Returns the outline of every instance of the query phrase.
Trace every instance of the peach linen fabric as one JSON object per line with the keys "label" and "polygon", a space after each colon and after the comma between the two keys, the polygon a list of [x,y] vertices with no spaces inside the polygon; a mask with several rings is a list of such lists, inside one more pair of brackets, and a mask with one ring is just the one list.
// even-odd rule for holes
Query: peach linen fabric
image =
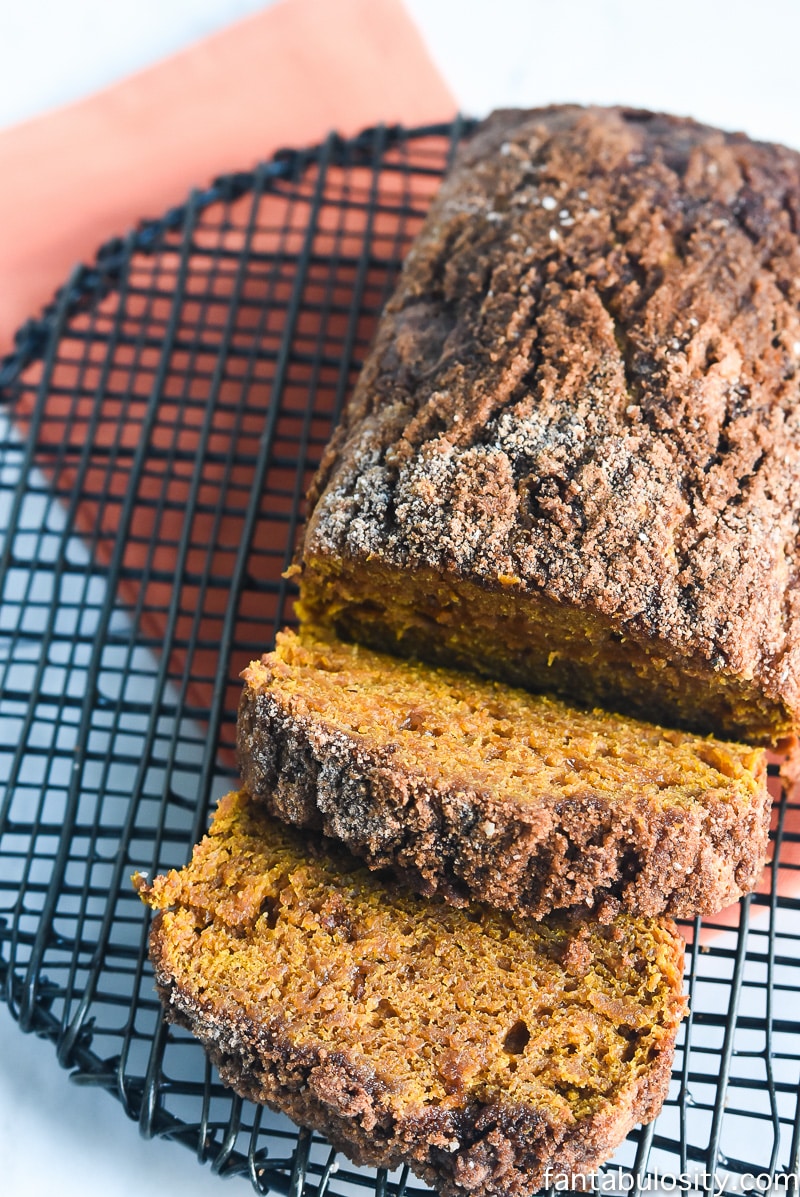
{"label": "peach linen fabric", "polygon": [[282,146],[318,143],[332,129],[348,135],[377,122],[415,124],[450,119],[457,106],[400,0],[284,0],[97,95],[0,133],[0,358],[9,351],[15,329],[42,309],[77,261],[90,261],[98,245],[145,217],[155,216],[218,174],[250,167]]}
{"label": "peach linen fabric", "polygon": [[[218,639],[232,598],[227,585],[234,569],[265,421],[278,410],[277,445],[297,455],[297,442],[280,439],[313,397],[312,435],[318,445],[330,435],[337,384],[323,375],[314,387],[292,367],[283,380],[279,408],[275,410],[271,342],[280,337],[292,280],[282,265],[277,282],[256,269],[236,301],[238,347],[210,404],[215,355],[192,361],[179,349],[163,360],[158,338],[170,316],[178,260],[168,236],[159,253],[133,255],[122,328],[116,291],[71,316],[61,334],[58,360],[49,374],[40,360],[27,367],[13,416],[24,439],[34,438],[34,457],[98,566],[112,566],[120,598],[153,650],[169,643],[168,672],[190,715],[203,723],[226,667],[225,711],[218,742],[223,760],[229,761],[242,652],[222,663]],[[376,124],[424,125],[452,119],[456,106],[400,0],[286,0],[99,94],[0,134],[0,321],[0,358],[11,348],[15,329],[39,314],[78,262],[93,263],[98,246],[178,204],[219,175],[252,168],[282,147],[321,144],[331,130],[350,136]],[[273,495],[288,486],[297,504],[310,478],[308,462],[299,461],[294,471],[271,466],[263,487],[247,573],[256,580],[235,597],[235,645],[266,649],[287,587],[282,580],[296,526],[282,519],[286,500]],[[229,317],[235,271],[210,276],[214,255],[193,254],[174,342],[195,340],[197,319],[224,324]],[[279,262],[304,242],[309,208],[268,192],[259,201],[259,229],[249,249]],[[379,213],[371,236],[394,239],[390,259],[413,237],[436,184],[423,174],[415,182],[413,219]],[[300,336],[327,339],[320,352],[341,353],[341,314],[315,318],[314,271],[306,279]],[[246,195],[226,207],[232,225],[224,235],[225,252],[234,263],[241,252],[252,199]],[[341,231],[326,227],[336,202],[320,213],[313,254],[323,263],[348,247]],[[267,326],[258,337],[267,345],[248,382],[229,373],[253,350],[253,313],[266,313]],[[218,204],[197,220],[192,244],[220,244]],[[348,235],[352,252],[365,241],[366,217],[355,207]],[[352,280],[336,278],[338,312],[353,306]],[[361,353],[373,331],[376,308],[357,322]],[[141,292],[155,286],[158,294],[145,313]],[[366,287],[381,292],[371,265]],[[131,347],[146,325],[146,346]],[[160,393],[154,398],[154,377],[161,367]],[[328,186],[337,188],[337,170],[330,170]],[[46,386],[43,405],[36,397],[42,379]],[[111,325],[120,333],[109,350]]]}
{"label": "peach linen fabric", "polygon": [[[91,263],[100,244],[175,205],[222,173],[249,169],[282,147],[320,144],[332,129],[348,136],[377,123],[424,124],[451,119],[456,107],[402,4],[395,0],[286,0],[95,96],[0,134],[0,170],[7,183],[0,193],[0,358],[26,317],[37,316],[78,261]],[[214,361],[198,364],[190,395],[183,394],[187,362],[174,353],[167,366],[154,421],[144,430],[160,348],[152,342],[171,311],[168,277],[149,312],[148,346],[135,355],[124,344],[106,358],[108,339],[101,334],[118,305],[114,293],[69,320],[37,427],[30,426],[42,362],[30,365],[14,416],[23,436],[36,436],[36,460],[66,507],[79,487],[73,518],[95,562],[115,564],[121,601],[133,611],[149,643],[176,645],[169,662],[171,676],[188,675],[185,694],[198,719],[210,707],[220,658],[212,647],[230,597],[223,588],[199,595],[193,581],[204,569],[216,579],[229,577],[242,532],[241,512],[254,473],[251,466],[204,463],[187,555],[177,559],[196,455],[226,451],[229,462],[253,461],[271,402],[271,382],[260,365],[248,389],[246,422],[234,429],[228,400],[239,384],[226,378],[212,410],[207,401]],[[274,601],[244,592],[237,613],[237,638],[267,647]],[[255,569],[280,576],[289,550],[276,542],[282,527],[268,508],[254,533]],[[263,195],[260,222],[277,230],[289,219],[297,228],[289,238],[302,243],[307,208]],[[287,284],[247,279],[249,310],[260,305],[278,332]],[[155,285],[153,268],[176,274],[168,252],[134,257],[130,273],[133,289]],[[197,308],[190,295],[211,286],[202,254],[194,262],[179,320],[188,340]],[[233,282],[216,279],[214,301],[204,317],[225,323]],[[308,386],[288,375],[281,411],[308,403]],[[195,243],[219,241],[213,210],[194,230]],[[330,434],[329,388],[316,393],[318,428]],[[131,323],[141,330],[142,301],[131,293],[125,303]],[[274,254],[281,236],[263,230],[254,249]],[[247,196],[230,207],[230,219],[246,224],[251,199]],[[226,252],[236,256],[242,249],[241,225],[226,234]],[[146,435],[146,462],[136,478],[130,461]],[[241,660],[231,662],[227,710],[232,708]],[[322,227],[314,247],[323,259],[332,243]],[[176,621],[167,625],[174,590],[181,592]],[[220,522],[206,513],[220,503],[226,507]],[[358,325],[365,340],[373,331],[369,321]],[[364,236],[364,220],[359,215],[354,237]],[[222,740],[230,743],[233,728],[226,722]],[[423,211],[434,183],[418,202]]]}

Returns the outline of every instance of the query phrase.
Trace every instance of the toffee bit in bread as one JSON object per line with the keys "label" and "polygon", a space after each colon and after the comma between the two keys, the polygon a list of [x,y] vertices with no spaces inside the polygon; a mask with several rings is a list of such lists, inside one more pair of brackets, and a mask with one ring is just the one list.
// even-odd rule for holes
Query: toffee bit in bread
{"label": "toffee bit in bread", "polygon": [[281,633],[275,650],[246,668],[238,722],[239,761],[245,786],[284,821],[319,828],[343,841],[374,868],[392,866],[426,894],[436,893],[457,904],[471,895],[506,909],[538,917],[555,908],[582,906],[611,917],[619,907],[641,914],[669,913],[683,917],[715,912],[754,887],[767,855],[770,805],[764,751],[675,731],[620,716],[577,710],[557,701],[461,673],[397,659],[349,644]]}
{"label": "toffee bit in bread", "polygon": [[464,911],[387,888],[343,851],[279,824],[241,792],[222,799],[209,833],[184,869],[136,886],[156,914],[149,943],[158,986],[169,1019],[186,1025],[202,1040],[225,1081],[246,1098],[270,1105],[320,1132],[355,1162],[391,1168],[406,1162],[445,1197],[525,1197],[543,1184],[546,1170],[580,1174],[601,1164],[636,1123],[654,1118],[667,1092],[674,1044],[682,1014],[682,943],[672,923],[622,916],[610,925],[559,918],[543,922],[517,921],[477,904]]}
{"label": "toffee bit in bread", "polygon": [[695,730],[770,743],[793,731],[800,706],[800,603],[797,513],[800,508],[800,237],[800,155],[682,119],[638,111],[565,107],[493,114],[462,149],[411,252],[314,489],[302,557],[302,613],[307,620],[377,648],[464,667],[516,684]]}

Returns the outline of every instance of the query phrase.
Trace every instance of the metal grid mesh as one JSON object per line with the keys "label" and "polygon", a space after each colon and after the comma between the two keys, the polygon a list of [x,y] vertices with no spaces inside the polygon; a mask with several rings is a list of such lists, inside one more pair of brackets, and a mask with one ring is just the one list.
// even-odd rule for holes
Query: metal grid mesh
{"label": "metal grid mesh", "polygon": [[[226,1092],[194,1039],[162,1022],[146,954],[146,914],[130,887],[130,872],[181,866],[232,776],[238,670],[291,618],[292,587],[283,578],[302,513],[302,500],[408,247],[465,126],[458,123],[411,131],[380,128],[304,152],[286,151],[252,173],[230,176],[99,253],[95,266],[78,270],[41,320],[20,330],[16,352],[0,369],[0,393],[12,418],[0,426],[0,528],[6,529],[0,575],[0,978],[4,998],[23,1029],[46,1035],[76,1080],[114,1093],[145,1134],[178,1138],[221,1173],[247,1175],[259,1193],[417,1193],[413,1177],[355,1169],[316,1138]],[[800,1150],[800,1028],[797,1023],[800,923],[800,809],[774,770],[776,858],[760,893],[717,921],[686,927],[691,1017],[682,1030],[669,1099],[657,1123],[630,1137],[606,1172],[619,1188],[648,1185],[657,1173],[797,1173]]]}

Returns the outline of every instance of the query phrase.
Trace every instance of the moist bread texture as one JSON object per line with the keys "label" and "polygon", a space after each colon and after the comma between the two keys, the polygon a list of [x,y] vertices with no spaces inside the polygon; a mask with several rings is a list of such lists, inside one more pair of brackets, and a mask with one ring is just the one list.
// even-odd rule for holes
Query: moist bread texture
{"label": "moist bread texture", "polygon": [[320,470],[302,551],[301,612],[306,620],[382,649],[464,667],[517,684],[690,729],[771,743],[792,732],[800,703],[800,587],[798,583],[800,292],[800,155],[682,119],[639,111],[566,107],[495,113],[463,147],[409,255],[344,418]]}
{"label": "moist bread texture", "polygon": [[455,904],[474,897],[499,907],[539,918],[554,909],[583,906],[608,919],[622,909],[649,916],[665,912],[680,917],[714,913],[754,887],[767,856],[770,809],[764,750],[701,737],[602,712],[582,712],[563,703],[458,672],[400,660],[353,645],[282,633],[274,650],[246,668],[237,729],[239,760],[244,786],[282,820],[334,835],[374,867],[391,866],[423,894],[437,893]]}
{"label": "moist bread texture", "polygon": [[444,1196],[524,1197],[542,1186],[546,1167],[570,1173],[592,1169],[607,1158],[636,1122],[654,1118],[666,1094],[675,1039],[686,1004],[681,995],[683,944],[671,922],[622,917],[610,925],[559,918],[544,922],[518,921],[479,905],[463,911],[386,887],[339,847],[283,826],[241,792],[222,799],[210,831],[184,869],[137,885],[145,901],[158,911],[149,940],[157,981],[168,1017],[187,1026],[202,1040],[225,1081],[245,1097],[262,1102],[325,1134],[334,1145],[358,1163],[392,1167],[405,1162]]}

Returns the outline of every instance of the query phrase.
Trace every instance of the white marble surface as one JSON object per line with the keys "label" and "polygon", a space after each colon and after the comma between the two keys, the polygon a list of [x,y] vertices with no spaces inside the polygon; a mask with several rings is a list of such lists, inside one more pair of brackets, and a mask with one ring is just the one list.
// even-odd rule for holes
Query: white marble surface
{"label": "white marble surface", "polygon": [[[568,0],[404,0],[465,112],[478,116],[499,105],[529,105],[570,99],[585,102],[622,102],[685,113],[757,136],[800,146],[800,114],[797,51],[800,40],[800,3],[790,0],[669,0]],[[264,0],[47,0],[0,0],[0,128],[91,92],[251,12],[269,6]]]}
{"label": "white marble surface", "polygon": [[586,103],[621,103],[679,113],[755,136],[800,147],[800,79],[796,64],[800,33],[800,5],[793,0],[645,0],[477,0],[406,0],[464,111],[478,116],[499,105],[526,106],[571,100]]}
{"label": "white marble surface", "polygon": [[176,1197],[220,1197],[220,1192],[248,1194],[248,1186],[238,1181],[221,1190],[222,1181],[206,1168],[201,1168],[184,1147],[159,1140],[143,1140],[116,1100],[103,1091],[77,1087],[56,1063],[53,1045],[19,1032],[6,1006],[0,1004],[0,1192],[5,1197],[123,1197],[156,1193]]}
{"label": "white marble surface", "polygon": [[[479,115],[496,106],[534,104],[566,99],[605,102],[620,101],[686,113],[759,136],[800,146],[800,75],[795,64],[800,37],[800,3],[786,0],[672,0],[671,4],[623,0],[486,0],[406,0],[464,111]],[[143,1142],[116,1102],[104,1093],[75,1087],[57,1066],[52,1046],[19,1033],[5,1007],[0,1006],[0,1189],[1,1197],[128,1197],[133,1193],[166,1193],[178,1197],[214,1197],[223,1182],[195,1164],[184,1148],[165,1142]],[[0,0],[0,128],[88,93],[261,6],[257,0]],[[249,1192],[243,1183],[231,1182],[234,1191]]]}

